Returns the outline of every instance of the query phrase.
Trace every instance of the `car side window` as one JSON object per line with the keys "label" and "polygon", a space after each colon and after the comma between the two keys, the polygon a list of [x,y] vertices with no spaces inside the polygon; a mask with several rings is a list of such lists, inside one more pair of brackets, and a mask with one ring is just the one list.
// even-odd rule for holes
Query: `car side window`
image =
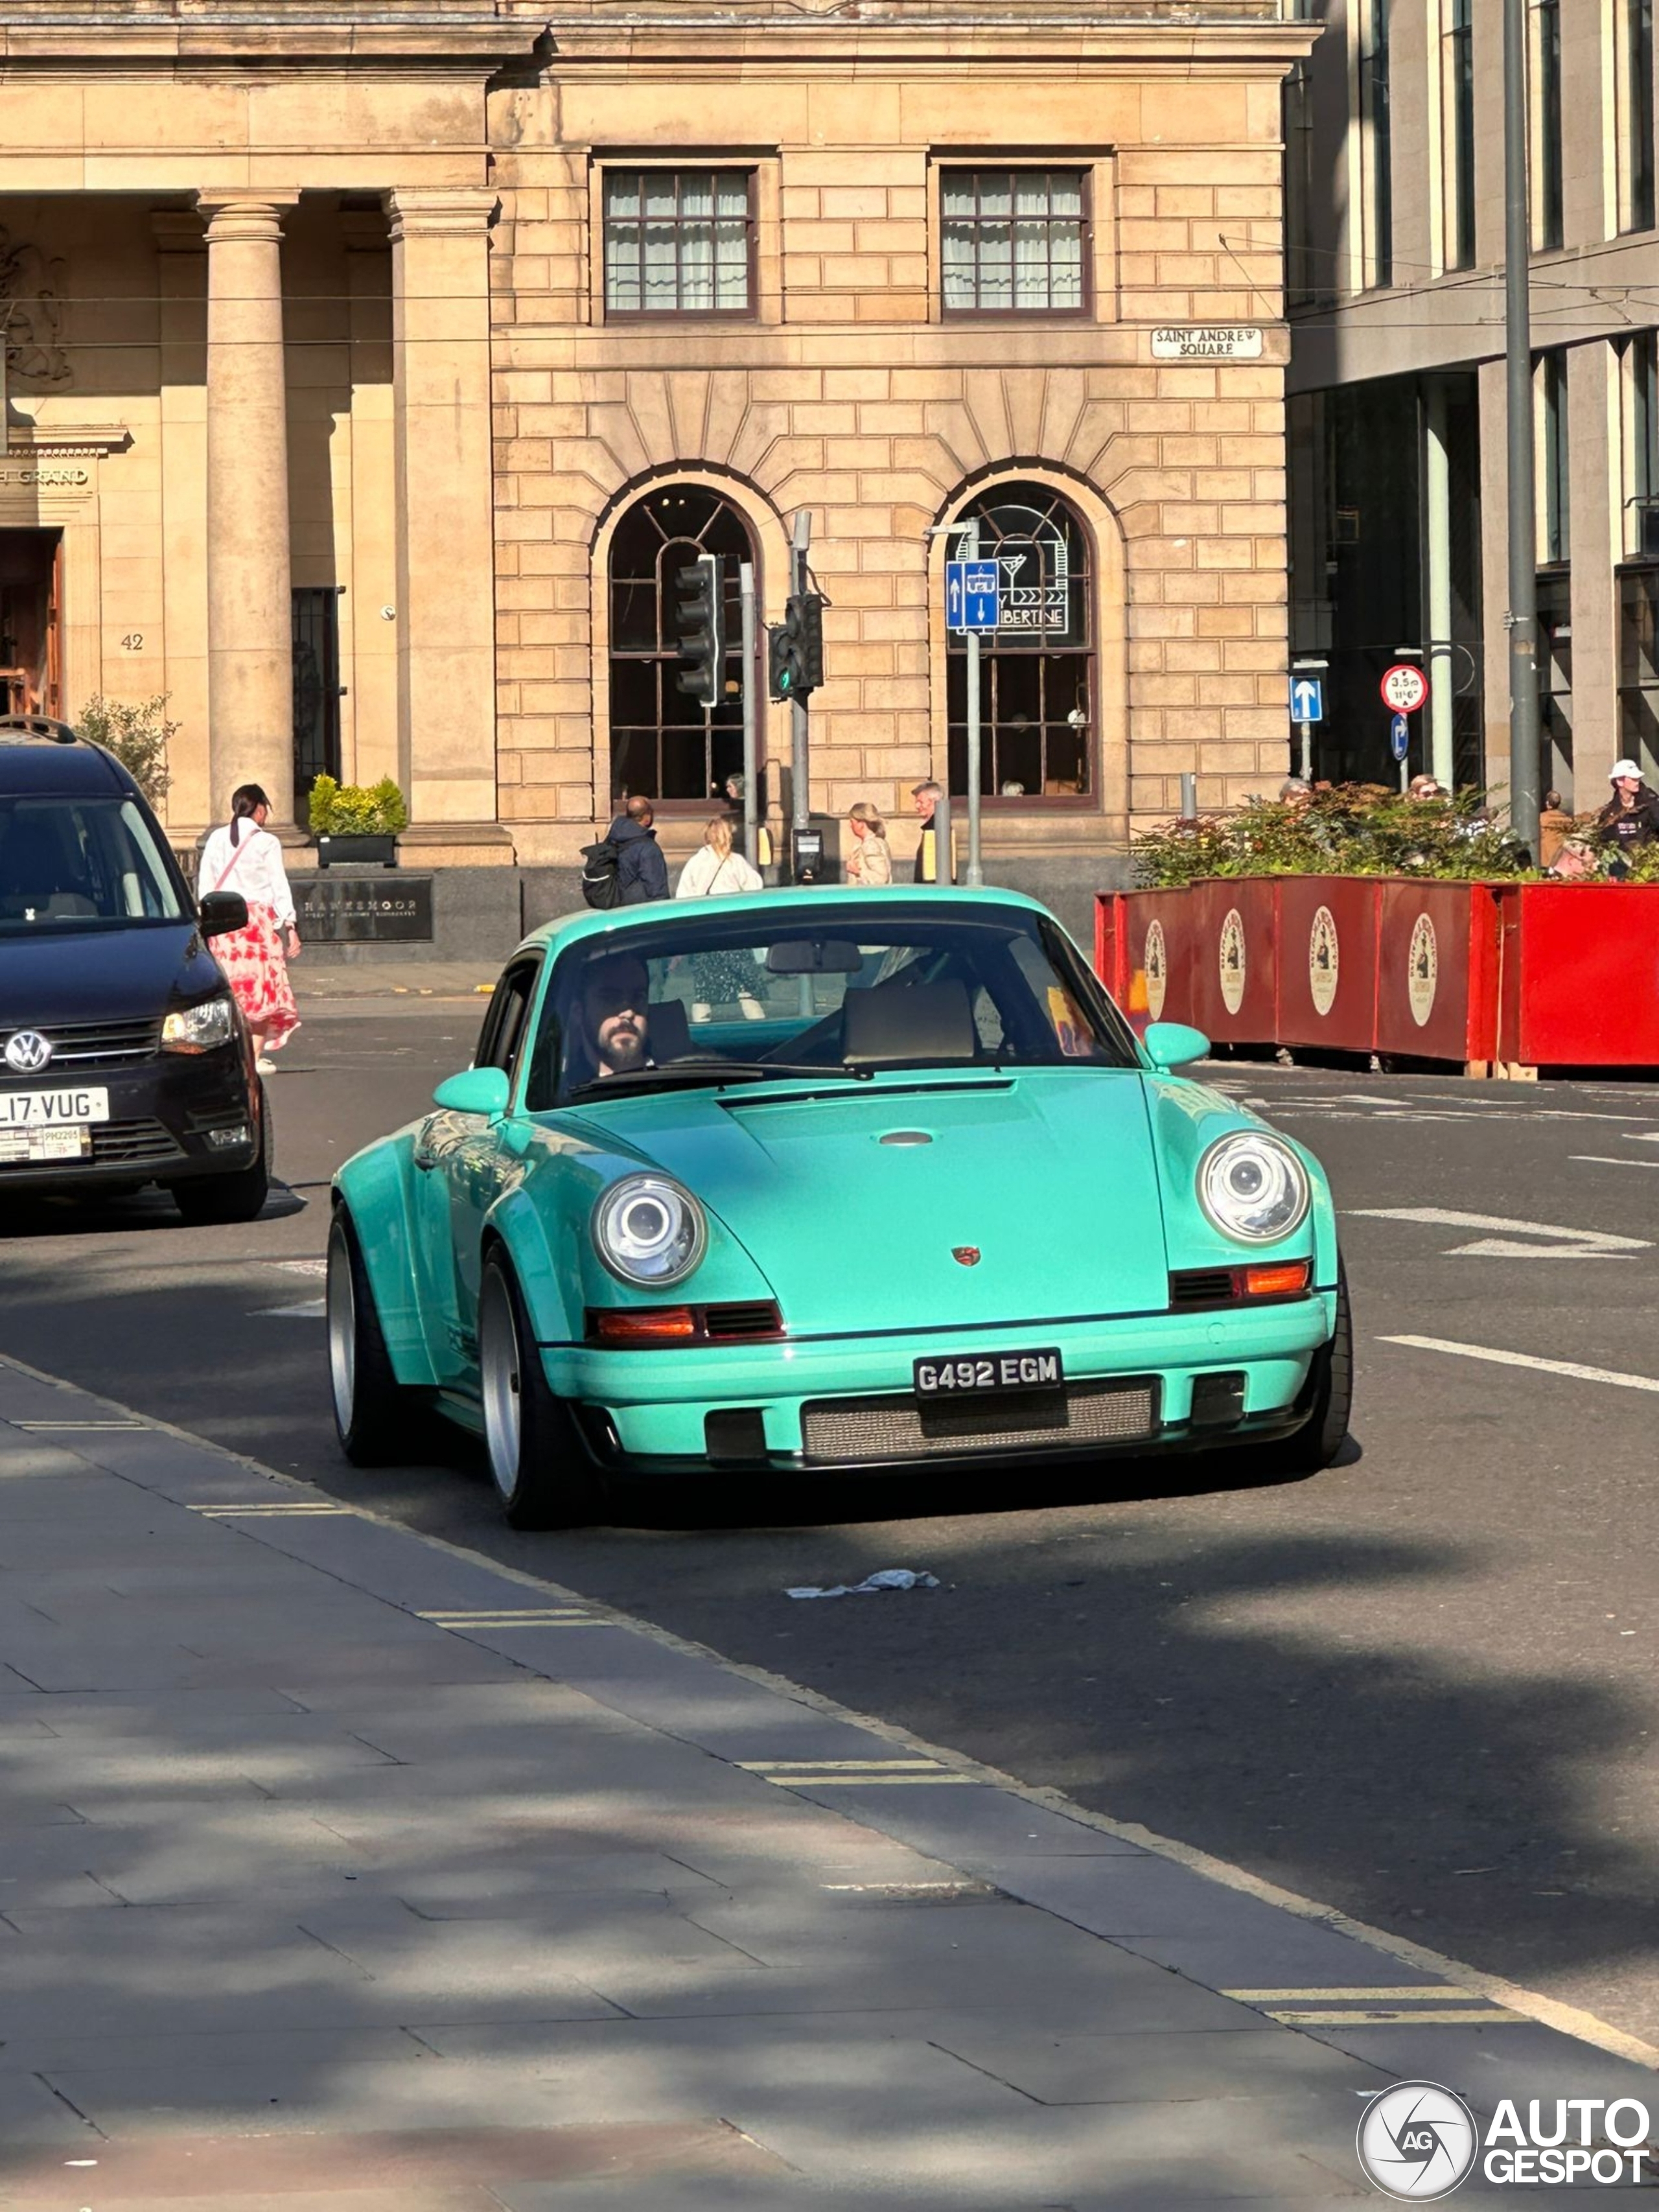
{"label": "car side window", "polygon": [[522,963],[507,971],[497,986],[482,1030],[474,1065],[498,1068],[511,1076],[514,1072],[538,969],[538,963]]}

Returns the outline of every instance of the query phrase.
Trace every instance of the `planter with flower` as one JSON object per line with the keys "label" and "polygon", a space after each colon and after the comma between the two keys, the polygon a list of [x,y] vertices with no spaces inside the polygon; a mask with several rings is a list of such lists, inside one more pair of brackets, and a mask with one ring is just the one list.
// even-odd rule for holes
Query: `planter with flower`
{"label": "planter with flower", "polygon": [[309,824],[317,842],[319,867],[346,866],[394,867],[397,864],[397,836],[408,824],[408,808],[399,787],[389,776],[371,787],[343,786],[325,774],[318,777],[309,796]]}

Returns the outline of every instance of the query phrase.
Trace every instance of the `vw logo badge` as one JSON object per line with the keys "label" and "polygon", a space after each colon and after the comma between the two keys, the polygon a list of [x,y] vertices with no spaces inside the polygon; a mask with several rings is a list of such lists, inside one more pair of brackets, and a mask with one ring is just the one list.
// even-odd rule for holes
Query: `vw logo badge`
{"label": "vw logo badge", "polygon": [[15,1071],[21,1073],[38,1073],[48,1066],[52,1055],[52,1047],[47,1039],[33,1030],[22,1030],[13,1035],[7,1042],[4,1050],[6,1063]]}
{"label": "vw logo badge", "polygon": [[952,1248],[952,1257],[958,1263],[965,1267],[972,1267],[979,1264],[981,1255],[980,1248],[967,1245]]}

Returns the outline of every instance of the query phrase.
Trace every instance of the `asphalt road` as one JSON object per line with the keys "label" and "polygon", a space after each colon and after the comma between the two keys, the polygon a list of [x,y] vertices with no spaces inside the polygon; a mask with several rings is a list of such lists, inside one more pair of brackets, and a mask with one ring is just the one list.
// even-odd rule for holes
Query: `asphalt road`
{"label": "asphalt road", "polygon": [[[476,1449],[434,1422],[436,1465],[362,1476],[339,1458],[327,1413],[319,1299],[329,1172],[356,1146],[419,1112],[435,1079],[469,1060],[477,1002],[380,1000],[312,1007],[272,1085],[285,1194],[249,1229],[186,1230],[155,1193],[93,1213],[53,1205],[9,1215],[0,1285],[0,1350],[453,1540],[509,1560],[1006,1769],[1650,2038],[1659,2033],[1659,1626],[1652,1598],[1659,1324],[1659,1089],[1611,1085],[1509,1085],[1231,1066],[1220,1077],[1322,1152],[1343,1210],[1360,1346],[1356,1440],[1342,1466],[1305,1483],[1245,1490],[1206,1489],[1204,1471],[1118,1466],[1086,1480],[815,1486],[793,1493],[641,1494],[629,1525],[573,1534],[518,1537],[500,1524]],[[848,1581],[890,1565],[931,1568],[945,1587],[907,1596],[792,1602],[787,1586]],[[1449,1344],[1641,1377],[1646,1387],[1474,1358]]]}

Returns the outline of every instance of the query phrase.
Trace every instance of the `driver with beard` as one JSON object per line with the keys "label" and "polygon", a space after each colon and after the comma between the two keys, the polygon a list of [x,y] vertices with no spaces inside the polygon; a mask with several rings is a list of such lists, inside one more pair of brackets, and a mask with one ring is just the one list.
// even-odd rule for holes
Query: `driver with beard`
{"label": "driver with beard", "polygon": [[623,953],[596,962],[585,978],[580,996],[579,1032],[595,1077],[601,1079],[651,1066],[648,1012],[649,979],[645,963]]}

